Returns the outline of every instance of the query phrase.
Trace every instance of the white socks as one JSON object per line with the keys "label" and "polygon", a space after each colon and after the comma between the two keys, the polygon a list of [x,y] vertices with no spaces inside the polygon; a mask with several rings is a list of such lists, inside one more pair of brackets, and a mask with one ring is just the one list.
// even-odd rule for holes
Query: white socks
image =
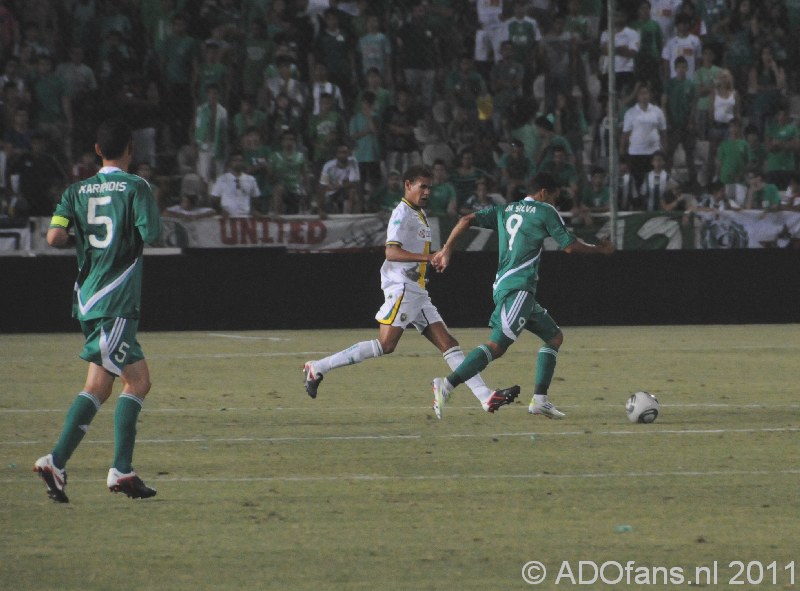
{"label": "white socks", "polygon": [[344,350],[317,361],[313,363],[315,371],[324,375],[329,371],[344,366],[359,363],[367,359],[379,357],[384,353],[378,339],[360,342],[355,344]]}
{"label": "white socks", "polygon": [[[465,382],[479,401],[483,404],[490,399],[492,392],[485,383],[479,373],[478,374]],[[443,356],[449,367],[453,371],[464,361],[465,357],[459,345],[444,351]],[[446,385],[449,385],[449,382],[445,381]]]}

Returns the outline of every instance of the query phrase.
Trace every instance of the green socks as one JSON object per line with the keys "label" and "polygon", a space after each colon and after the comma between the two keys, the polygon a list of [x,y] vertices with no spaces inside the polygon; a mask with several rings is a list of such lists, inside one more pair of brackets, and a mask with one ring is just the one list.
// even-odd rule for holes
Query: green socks
{"label": "green socks", "polygon": [[553,376],[557,358],[558,349],[550,346],[544,346],[538,351],[534,394],[547,394]]}
{"label": "green socks", "polygon": [[140,398],[128,393],[122,393],[117,404],[114,418],[115,448],[113,466],[121,473],[126,474],[132,472],[132,459],[136,433],[136,424],[143,402]]}
{"label": "green socks", "polygon": [[100,401],[93,395],[87,392],[80,392],[68,410],[61,435],[52,452],[54,466],[62,470],[82,440],[101,405]]}
{"label": "green socks", "polygon": [[492,360],[492,355],[489,349],[484,345],[480,345],[467,354],[464,360],[446,379],[453,387],[460,385],[481,372]]}

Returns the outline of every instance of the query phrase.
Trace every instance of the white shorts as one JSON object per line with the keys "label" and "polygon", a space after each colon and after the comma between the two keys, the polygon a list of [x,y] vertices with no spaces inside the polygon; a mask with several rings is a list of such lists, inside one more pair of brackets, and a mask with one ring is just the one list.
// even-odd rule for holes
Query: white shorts
{"label": "white shorts", "polygon": [[411,323],[421,334],[431,323],[444,322],[437,309],[432,303],[428,293],[410,290],[403,287],[394,287],[384,291],[385,301],[375,317],[378,322],[382,324],[405,328]]}

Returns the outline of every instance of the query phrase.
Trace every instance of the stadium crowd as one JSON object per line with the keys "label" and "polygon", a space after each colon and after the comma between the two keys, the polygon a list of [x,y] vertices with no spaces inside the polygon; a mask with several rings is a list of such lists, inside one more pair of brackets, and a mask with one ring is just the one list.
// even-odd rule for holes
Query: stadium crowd
{"label": "stadium crowd", "polygon": [[50,216],[66,184],[91,176],[99,169],[92,141],[97,123],[110,114],[122,114],[134,131],[134,172],[151,181],[165,216],[327,214],[390,211],[403,195],[401,173],[412,164],[425,163],[435,171],[429,213],[452,216],[516,198],[537,171],[551,171],[563,187],[558,209],[572,213],[573,223],[591,223],[592,214],[609,210],[608,148],[610,133],[620,140],[618,208],[625,210],[723,209],[752,208],[800,210],[800,177],[798,173],[800,90],[798,45],[790,41],[800,29],[800,0],[616,0],[614,63],[619,120],[614,127],[608,121],[606,2],[601,0],[111,0],[0,0],[0,138],[0,217]]}

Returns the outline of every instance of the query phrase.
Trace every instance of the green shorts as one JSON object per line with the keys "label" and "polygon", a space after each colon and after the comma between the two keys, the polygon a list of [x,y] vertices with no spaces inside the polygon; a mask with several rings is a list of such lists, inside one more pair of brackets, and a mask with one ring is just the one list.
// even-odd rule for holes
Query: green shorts
{"label": "green shorts", "polygon": [[145,358],[136,337],[138,326],[138,320],[125,318],[99,318],[81,321],[81,325],[85,338],[85,344],[79,356],[86,361],[99,365],[111,373],[118,376],[122,373],[124,367]]}
{"label": "green shorts", "polygon": [[549,341],[560,333],[560,328],[546,310],[536,301],[533,293],[525,291],[513,291],[505,294],[502,299],[498,302],[490,319],[489,326],[493,328],[490,341],[507,348],[516,341],[523,329],[527,329],[545,342]]}

